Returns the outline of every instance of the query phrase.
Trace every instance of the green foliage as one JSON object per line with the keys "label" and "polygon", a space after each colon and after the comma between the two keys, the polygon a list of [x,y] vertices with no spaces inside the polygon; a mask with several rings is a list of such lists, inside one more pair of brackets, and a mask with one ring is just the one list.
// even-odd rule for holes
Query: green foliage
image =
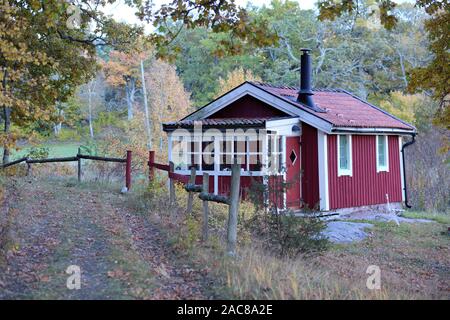
{"label": "green foliage", "polygon": [[192,250],[195,246],[198,241],[199,241],[201,233],[201,223],[195,216],[191,215],[186,215],[181,222],[181,227],[183,231],[178,234],[177,243],[178,248],[188,252]]}
{"label": "green foliage", "polygon": [[27,156],[28,157],[32,159],[44,159],[48,158],[49,154],[49,148],[47,147],[35,147],[31,148]]}
{"label": "green foliage", "polygon": [[79,141],[83,138],[82,137],[80,133],[79,130],[75,129],[66,128],[62,128],[56,136],[56,140],[58,141],[65,142]]}
{"label": "green foliage", "polygon": [[279,214],[271,214],[257,215],[250,221],[249,226],[254,232],[264,239],[269,244],[270,249],[283,256],[295,256],[299,254],[307,254],[316,253],[327,249],[328,244],[328,240],[321,235],[321,233],[327,225],[312,213],[306,213],[301,216],[296,215],[289,211]]}
{"label": "green foliage", "polygon": [[174,42],[180,47],[180,53],[175,61],[178,71],[187,91],[191,92],[191,98],[195,107],[199,107],[211,101],[218,90],[219,78],[226,78],[227,74],[239,66],[247,70],[252,70],[255,75],[255,70],[263,67],[259,56],[253,54],[251,48],[247,47],[245,51],[241,54],[221,56],[215,53],[216,49],[222,38],[226,37],[226,34],[212,34],[202,27],[194,30],[183,30]]}
{"label": "green foliage", "polygon": [[82,145],[80,146],[80,150],[81,154],[94,156],[98,155],[98,146],[96,142],[92,140],[90,140],[86,143],[88,144]]}
{"label": "green foliage", "polygon": [[[410,81],[408,85],[408,89],[411,93],[421,91],[430,91],[435,100],[440,101],[440,108],[435,115],[435,123],[440,125],[448,129],[450,126],[450,113],[448,110],[448,97],[450,90],[450,54],[449,50],[450,38],[450,34],[448,31],[450,27],[450,6],[447,0],[442,1],[426,0],[416,0],[416,6],[424,9],[429,18],[425,21],[425,28],[430,42],[429,49],[433,54],[431,61],[425,66],[415,66],[410,72]],[[341,0],[341,1],[323,0],[318,3],[320,13],[318,17],[322,20],[333,20],[341,16],[351,14],[361,14],[360,6],[368,1]],[[381,23],[387,30],[391,30],[398,25],[401,16],[393,10],[397,5],[394,1],[388,0],[386,1],[377,1],[377,4]],[[450,148],[449,143],[447,148]]]}
{"label": "green foliage", "polygon": [[[247,221],[245,225],[255,234],[262,238],[265,243],[269,244],[270,249],[282,256],[295,256],[299,254],[310,254],[326,250],[329,241],[321,235],[326,225],[321,219],[317,217],[317,212],[311,210],[305,205],[300,214],[296,214],[290,209],[285,210],[279,207],[283,197],[283,193],[291,186],[290,182],[266,185],[253,181],[252,185],[249,191],[250,200],[253,202],[256,211],[252,218]],[[264,197],[265,193],[269,198],[268,204],[269,210],[266,211]]]}
{"label": "green foliage", "polygon": [[378,105],[390,113],[411,124],[415,125],[419,132],[425,132],[431,129],[431,124],[429,120],[433,117],[438,107],[438,104],[430,98],[422,94],[416,94],[412,95],[403,93],[398,91],[393,91],[384,99],[377,102]]}

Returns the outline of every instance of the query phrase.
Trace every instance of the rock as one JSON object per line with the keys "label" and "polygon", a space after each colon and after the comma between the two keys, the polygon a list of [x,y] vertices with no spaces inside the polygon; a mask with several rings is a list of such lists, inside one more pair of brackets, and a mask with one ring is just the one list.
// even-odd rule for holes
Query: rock
{"label": "rock", "polygon": [[367,228],[372,228],[374,225],[367,223],[362,223],[339,221],[332,221],[327,224],[326,229],[321,233],[330,241],[336,243],[348,243],[360,241],[368,237],[368,233],[364,231]]}

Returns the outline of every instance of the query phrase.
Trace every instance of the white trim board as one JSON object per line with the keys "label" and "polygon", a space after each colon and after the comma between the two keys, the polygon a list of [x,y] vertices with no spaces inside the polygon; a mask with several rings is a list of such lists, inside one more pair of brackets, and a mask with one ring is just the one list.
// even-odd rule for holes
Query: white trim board
{"label": "white trim board", "polygon": [[329,195],[328,172],[328,157],[327,134],[320,131],[318,131],[318,158],[319,180],[319,185],[320,207],[320,211],[329,211]]}

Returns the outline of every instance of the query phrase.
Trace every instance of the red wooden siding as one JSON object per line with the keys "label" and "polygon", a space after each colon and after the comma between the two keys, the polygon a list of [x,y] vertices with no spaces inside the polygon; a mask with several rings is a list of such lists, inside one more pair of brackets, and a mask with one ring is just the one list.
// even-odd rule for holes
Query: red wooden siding
{"label": "red wooden siding", "polygon": [[207,118],[213,118],[217,119],[222,118],[265,118],[289,116],[287,114],[251,96],[247,95],[233,102],[227,106]]}
{"label": "red wooden siding", "polygon": [[[250,188],[253,182],[258,183],[262,183],[262,177],[257,177],[241,176],[240,183],[240,193],[242,197],[242,199],[247,199],[248,197],[249,188]],[[231,176],[219,176],[218,179],[218,187],[219,191],[218,192],[220,195],[229,196],[230,190],[231,180]],[[261,196],[262,198],[262,193]]]}
{"label": "red wooden siding", "polygon": [[[210,174],[209,179],[209,191],[210,193],[214,193],[214,176]],[[203,180],[203,176],[201,175],[196,175],[195,182],[195,184],[197,184],[201,185]]]}
{"label": "red wooden siding", "polygon": [[399,145],[397,136],[389,136],[388,140],[389,148],[389,172],[381,172],[377,173],[376,166],[376,137],[365,135],[352,135],[352,157],[353,175],[338,177],[337,162],[337,135],[328,135],[328,152],[329,196],[330,209],[345,208],[386,203],[386,194],[389,194],[389,202],[401,202],[402,200]]}
{"label": "red wooden siding", "polygon": [[312,209],[318,205],[320,199],[319,192],[318,154],[318,146],[317,129],[305,123],[302,123],[301,150],[301,168],[302,172],[301,187],[302,200]]}

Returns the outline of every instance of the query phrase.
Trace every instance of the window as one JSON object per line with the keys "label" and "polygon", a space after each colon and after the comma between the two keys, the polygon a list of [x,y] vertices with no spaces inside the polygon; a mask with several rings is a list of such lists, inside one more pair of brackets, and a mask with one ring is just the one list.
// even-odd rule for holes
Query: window
{"label": "window", "polygon": [[187,148],[188,142],[186,137],[180,136],[178,136],[173,138],[172,156],[172,160],[174,164],[175,170],[188,170],[189,154],[187,151]]}
{"label": "window", "polygon": [[377,168],[377,172],[385,171],[389,171],[389,167],[388,148],[388,137],[384,135],[380,135],[376,137],[376,146]]}
{"label": "window", "polygon": [[338,135],[337,137],[338,153],[337,151],[338,157],[338,176],[342,176],[346,175],[351,176],[352,174],[352,154],[351,149],[352,151],[351,140],[351,135]]}
{"label": "window", "polygon": [[283,170],[283,156],[284,152],[282,136],[269,134],[267,137],[268,139],[268,160],[267,167],[270,173],[281,173]]}
{"label": "window", "polygon": [[221,150],[220,152],[221,156],[220,171],[231,171],[231,166],[234,162],[235,159],[243,170],[247,170],[247,148],[246,138],[243,134],[238,136],[225,137],[225,140],[221,141]]}

